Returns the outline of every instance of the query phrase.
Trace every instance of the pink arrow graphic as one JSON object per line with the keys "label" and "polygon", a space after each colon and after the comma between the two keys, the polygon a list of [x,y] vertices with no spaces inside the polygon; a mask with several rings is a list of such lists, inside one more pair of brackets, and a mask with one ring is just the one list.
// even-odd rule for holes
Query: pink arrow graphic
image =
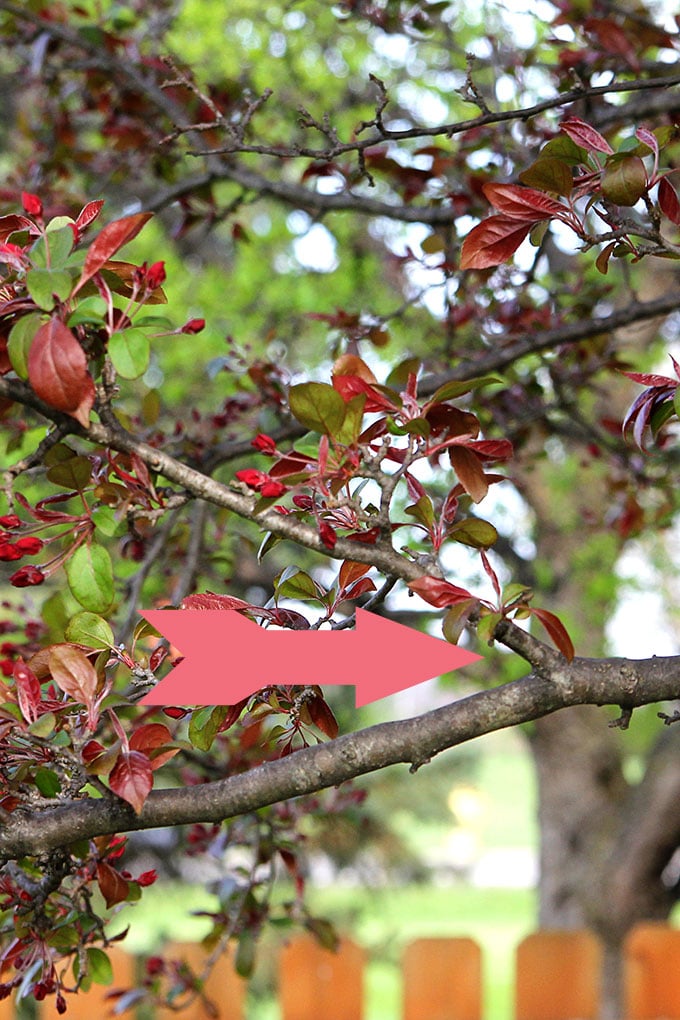
{"label": "pink arrow graphic", "polygon": [[140,614],[183,654],[183,661],[139,702],[146,706],[232,704],[269,685],[356,685],[356,707],[361,706],[478,660],[481,656],[361,609],[356,610],[355,630],[321,631],[266,630],[234,610],[161,610],[145,611]]}

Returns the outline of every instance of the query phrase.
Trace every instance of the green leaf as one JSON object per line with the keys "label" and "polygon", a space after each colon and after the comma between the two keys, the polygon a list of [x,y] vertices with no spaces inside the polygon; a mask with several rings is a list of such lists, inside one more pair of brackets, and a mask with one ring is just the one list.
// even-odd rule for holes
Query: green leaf
{"label": "green leaf", "polygon": [[467,380],[448,382],[439,387],[428,402],[428,406],[437,403],[455,399],[460,396],[489,384],[502,382],[498,377],[487,375],[488,376],[478,377]]}
{"label": "green leaf", "polygon": [[8,341],[8,354],[13,368],[19,377],[28,380],[28,369],[27,364],[30,347],[37,331],[45,320],[39,312],[34,312],[19,318],[10,331]]}
{"label": "green leaf", "polygon": [[75,455],[48,468],[46,475],[47,479],[54,484],[70,490],[82,491],[91,483],[92,464],[87,457],[80,455]]}
{"label": "green leaf", "polygon": [[282,574],[279,581],[275,586],[276,594],[279,598],[283,597],[300,600],[319,600],[323,598],[324,593],[308,573],[294,568],[295,572],[286,577]]}
{"label": "green leaf", "polygon": [[333,437],[335,441],[346,446],[350,446],[356,443],[361,432],[364,414],[364,408],[366,401],[366,394],[359,394],[349,400],[345,405],[345,416],[342,425],[338,431]]}
{"label": "green leaf", "polygon": [[454,524],[450,529],[448,537],[454,541],[478,549],[486,549],[493,545],[498,539],[498,532],[490,522],[477,518],[470,518]]}
{"label": "green leaf", "polygon": [[529,601],[533,594],[532,589],[526,585],[517,582],[513,582],[504,587],[502,591],[502,604],[507,607],[518,601]]}
{"label": "green leaf", "polygon": [[38,767],[35,773],[35,784],[40,792],[44,797],[53,798],[61,791],[61,784],[56,773],[49,769],[44,767]]}
{"label": "green leaf", "polygon": [[579,146],[567,135],[561,133],[546,143],[541,150],[539,158],[555,158],[571,166],[587,163],[587,155],[586,150]]}
{"label": "green leaf", "polygon": [[54,731],[57,720],[54,713],[50,712],[43,714],[32,723],[28,727],[30,733],[39,738],[45,739],[51,736]]}
{"label": "green leaf", "polygon": [[70,273],[64,270],[56,270],[37,268],[28,271],[26,275],[26,286],[31,297],[37,306],[47,311],[53,310],[56,301],[63,302],[67,300],[70,295],[73,283]]}
{"label": "green leaf", "polygon": [[573,189],[574,183],[570,166],[561,159],[554,157],[546,157],[542,156],[523,172],[519,174],[519,178],[524,184],[542,191],[569,197]]}
{"label": "green leaf", "polygon": [[150,355],[150,346],[147,334],[142,330],[134,327],[112,334],[108,344],[108,352],[112,362],[118,374],[127,379],[135,379],[144,373],[148,367]]}
{"label": "green leaf", "polygon": [[228,707],[224,706],[208,706],[192,713],[188,734],[191,744],[199,750],[205,752],[209,751],[220,727],[227,715]]}
{"label": "green leaf", "polygon": [[114,600],[114,587],[112,563],[107,550],[93,542],[79,547],[66,563],[65,568],[69,587],[76,600],[86,609],[94,613],[103,614],[111,608]]}
{"label": "green leaf", "polygon": [[114,537],[123,534],[127,529],[125,521],[117,518],[115,510],[111,507],[106,506],[96,507],[92,514],[92,520],[97,530],[103,535],[107,537]]}
{"label": "green leaf", "polygon": [[47,233],[46,238],[49,249],[49,267],[52,269],[63,269],[66,264],[74,245],[74,233],[69,225],[56,226],[52,230],[52,223],[47,226]]}
{"label": "green leaf", "polygon": [[66,629],[65,636],[67,641],[84,645],[90,648],[112,648],[115,643],[114,633],[107,621],[95,613],[85,611],[78,614],[71,619]]}
{"label": "green leaf", "polygon": [[428,495],[423,495],[416,502],[405,509],[405,513],[414,517],[422,523],[428,530],[434,522],[434,508],[431,500]]}
{"label": "green leaf", "polygon": [[47,234],[39,237],[31,249],[30,256],[32,265],[38,268],[49,269],[63,269],[74,247],[74,234],[70,227],[66,225],[69,221],[65,218],[51,221],[47,228]]}
{"label": "green leaf", "polygon": [[501,613],[490,613],[481,617],[477,625],[477,634],[480,641],[484,641],[491,645],[493,642],[493,631],[502,618]]}
{"label": "green leaf", "polygon": [[340,394],[328,383],[309,382],[293,386],[289,392],[289,404],[291,412],[296,419],[308,429],[325,434],[335,436],[344,422],[346,405]]}
{"label": "green leaf", "polygon": [[93,982],[97,984],[110,985],[113,981],[113,974],[112,965],[109,956],[101,949],[94,947],[87,948],[87,968],[88,974]]}
{"label": "green leaf", "polygon": [[243,978],[249,978],[252,974],[254,968],[257,944],[254,933],[247,929],[240,934],[235,956],[234,965],[236,972]]}
{"label": "green leaf", "polygon": [[67,325],[71,328],[77,325],[85,323],[92,323],[101,324],[104,319],[106,312],[106,304],[103,298],[98,295],[92,295],[80,301],[76,308],[68,318]]}
{"label": "green leaf", "polygon": [[601,179],[601,187],[602,193],[607,200],[619,206],[628,207],[633,207],[646,192],[649,184],[644,163],[640,157],[635,155],[623,155],[617,154],[608,158],[604,172]]}

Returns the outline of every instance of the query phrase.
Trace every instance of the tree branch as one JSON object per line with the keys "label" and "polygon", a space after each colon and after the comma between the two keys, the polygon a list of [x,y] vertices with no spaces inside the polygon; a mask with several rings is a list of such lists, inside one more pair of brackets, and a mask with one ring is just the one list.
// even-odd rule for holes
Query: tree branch
{"label": "tree branch", "polygon": [[570,682],[558,684],[533,674],[498,688],[484,691],[414,718],[377,725],[257,766],[248,772],[198,786],[152,791],[138,817],[123,800],[81,800],[42,810],[15,810],[0,832],[0,858],[13,859],[111,833],[198,822],[217,822],[301,795],[313,793],[396,763],[410,763],[413,771],[440,752],[490,732],[527,722],[571,705],[583,704],[636,706],[673,699],[680,695],[680,657],[656,657],[646,660],[577,658],[561,667]]}

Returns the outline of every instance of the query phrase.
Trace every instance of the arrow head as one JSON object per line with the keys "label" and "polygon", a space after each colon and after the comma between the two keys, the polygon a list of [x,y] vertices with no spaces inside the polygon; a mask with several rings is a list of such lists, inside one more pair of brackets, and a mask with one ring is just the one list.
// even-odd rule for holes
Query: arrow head
{"label": "arrow head", "polygon": [[358,639],[355,643],[354,670],[364,678],[356,680],[356,706],[361,706],[477,661],[482,657],[465,649],[361,609],[356,609],[356,634]]}

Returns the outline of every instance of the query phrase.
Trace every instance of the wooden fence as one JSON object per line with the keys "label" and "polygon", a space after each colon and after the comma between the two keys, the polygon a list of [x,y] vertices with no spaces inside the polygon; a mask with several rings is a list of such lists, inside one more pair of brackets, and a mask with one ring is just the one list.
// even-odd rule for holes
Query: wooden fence
{"label": "wooden fence", "polygon": [[[526,937],[517,948],[516,960],[514,1020],[598,1020],[601,950],[596,938],[586,931],[542,931]],[[402,960],[403,1010],[398,1020],[483,1020],[482,989],[482,953],[476,942],[468,938],[432,938],[417,940],[406,946]],[[363,1020],[363,974],[366,963],[366,952],[347,939],[336,953],[325,951],[310,939],[297,938],[283,948],[279,963],[278,994],[281,1020]],[[625,951],[625,1008],[622,1020],[680,1020],[680,930],[651,924],[638,926],[628,938]],[[228,959],[219,960],[206,984],[206,993],[218,1005],[220,1020],[244,1020],[246,983],[236,976]],[[88,993],[69,998],[67,1020],[100,1020],[111,1015],[111,1001],[106,998],[109,988],[95,985]],[[135,958],[119,949],[112,952],[114,987],[133,987],[135,979]],[[202,1003],[197,1001],[181,1013],[164,1009],[156,1013],[156,1020],[209,1020]],[[174,946],[170,955],[183,956],[198,970],[205,956],[198,945]],[[53,999],[39,1005],[39,1020],[57,1020]],[[0,1020],[15,1020],[13,1000],[0,1001]]]}

